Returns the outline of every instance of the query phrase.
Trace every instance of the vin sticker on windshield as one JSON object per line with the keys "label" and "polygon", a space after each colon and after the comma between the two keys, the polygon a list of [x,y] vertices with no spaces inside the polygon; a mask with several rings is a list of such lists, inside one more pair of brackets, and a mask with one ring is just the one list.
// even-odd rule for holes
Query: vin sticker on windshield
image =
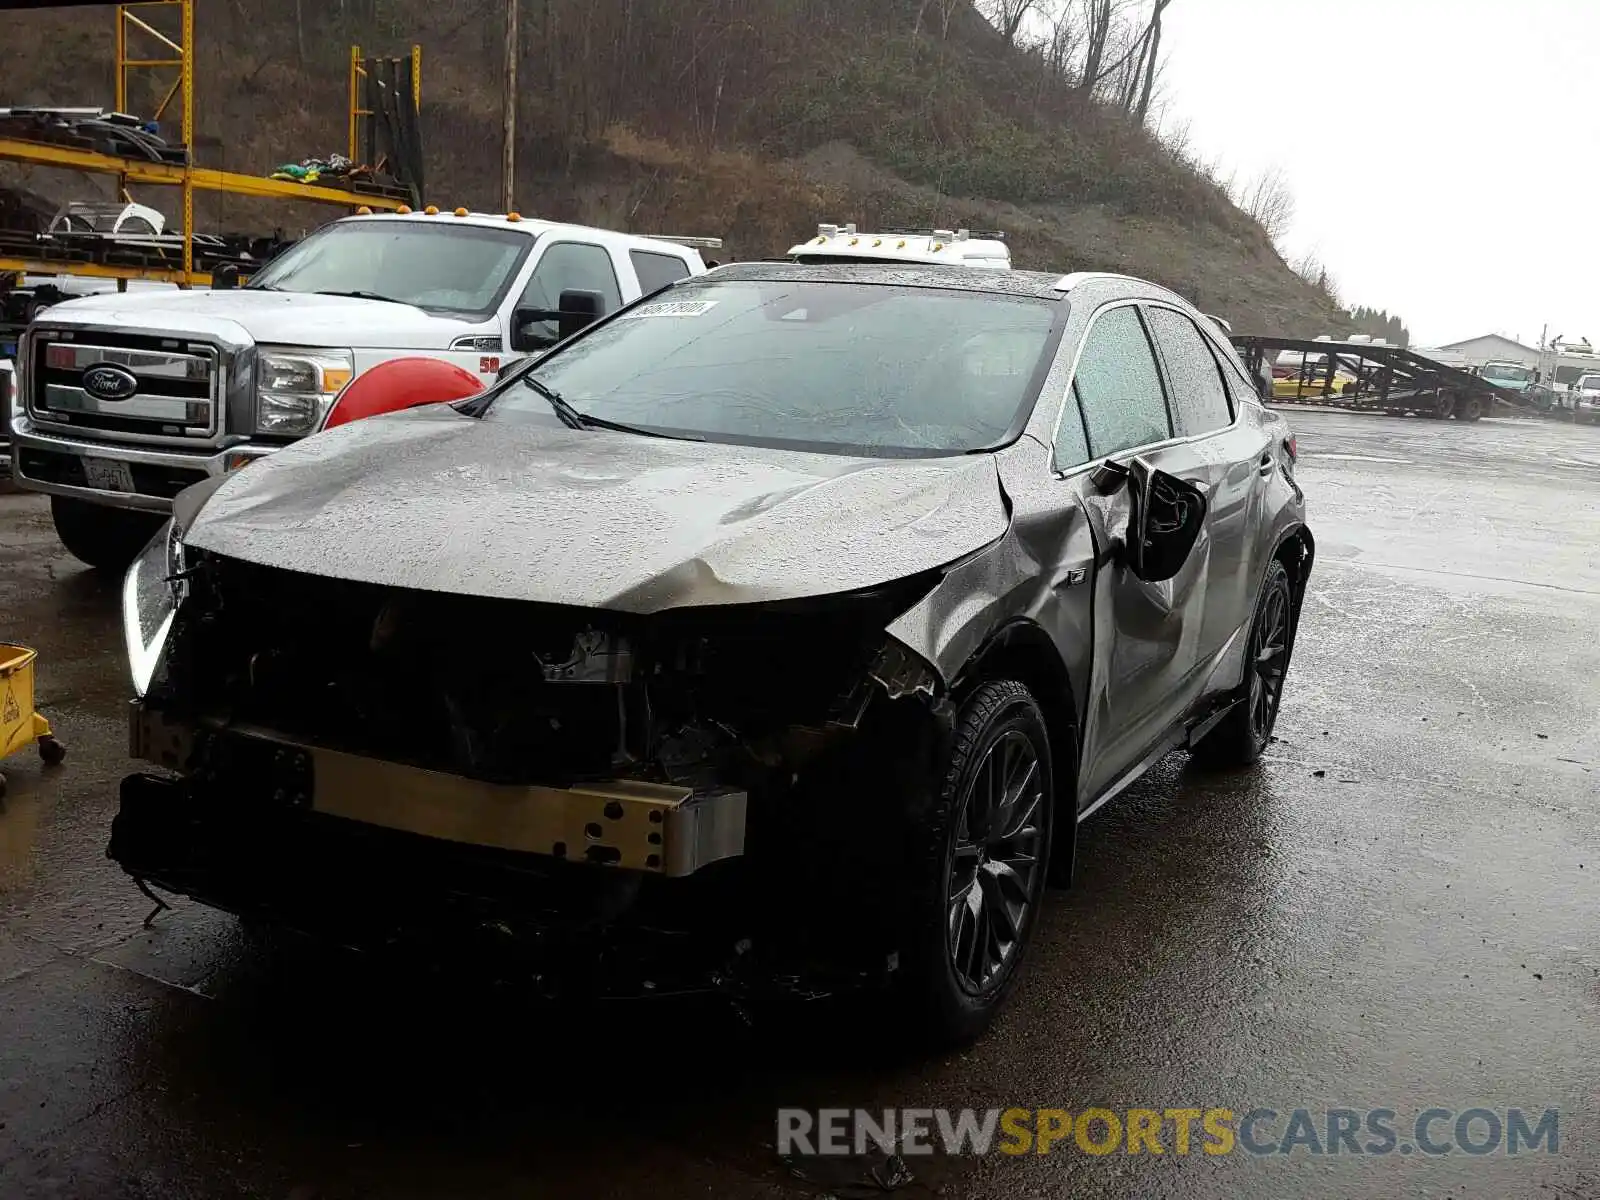
{"label": "vin sticker on windshield", "polygon": [[700,300],[698,301],[666,301],[644,305],[637,309],[620,314],[618,319],[666,317],[700,317],[716,306],[719,301],[713,300]]}

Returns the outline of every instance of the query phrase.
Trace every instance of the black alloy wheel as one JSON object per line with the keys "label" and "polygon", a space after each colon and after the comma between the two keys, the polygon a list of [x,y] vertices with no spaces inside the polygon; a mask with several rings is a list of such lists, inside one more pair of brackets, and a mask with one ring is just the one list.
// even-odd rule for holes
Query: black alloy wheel
{"label": "black alloy wheel", "polygon": [[1295,613],[1288,572],[1281,560],[1271,561],[1259,596],[1247,644],[1244,676],[1226,716],[1193,747],[1193,756],[1200,765],[1216,768],[1240,768],[1255,763],[1269,744],[1280,706],[1295,635]]}
{"label": "black alloy wheel", "polygon": [[1031,920],[1042,889],[1044,858],[1044,777],[1039,756],[1026,734],[1012,729],[989,745],[961,800],[947,878],[949,901],[947,950],[951,970],[960,986],[971,996],[981,997],[1005,978]]}
{"label": "black alloy wheel", "polygon": [[1251,737],[1264,746],[1270,737],[1278,714],[1289,657],[1289,645],[1292,634],[1291,599],[1286,579],[1283,587],[1270,587],[1265,596],[1252,638],[1248,679],[1249,692],[1247,702]]}
{"label": "black alloy wheel", "polygon": [[[969,1042],[985,1031],[1016,980],[1035,927],[1047,885],[1057,800],[1050,741],[1041,710],[1027,687],[1012,679],[981,683],[962,701],[933,791],[908,811],[908,927],[903,935],[895,1020],[904,1022],[908,1010],[915,1018],[905,1029],[926,1047],[944,1048]],[[1071,800],[1064,800],[1066,819],[1072,819]]]}

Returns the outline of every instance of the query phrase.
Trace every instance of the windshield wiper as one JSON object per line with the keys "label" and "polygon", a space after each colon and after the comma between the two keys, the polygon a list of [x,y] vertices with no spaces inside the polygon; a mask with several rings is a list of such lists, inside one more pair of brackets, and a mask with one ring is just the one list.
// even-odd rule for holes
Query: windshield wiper
{"label": "windshield wiper", "polygon": [[602,429],[648,437],[698,441],[705,440],[691,435],[666,434],[636,426],[611,421],[584,413],[574,407],[556,390],[537,378],[531,371],[522,376],[521,380],[524,385],[546,399],[560,420],[568,427],[576,430],[589,429]]}
{"label": "windshield wiper", "polygon": [[370,291],[356,290],[341,291],[337,290],[320,290],[313,293],[317,295],[354,298],[404,305],[415,307],[408,302]]}
{"label": "windshield wiper", "polygon": [[525,375],[522,383],[547,400],[562,423],[573,429],[584,429],[585,423],[583,415],[568,402],[559,392],[529,375]]}

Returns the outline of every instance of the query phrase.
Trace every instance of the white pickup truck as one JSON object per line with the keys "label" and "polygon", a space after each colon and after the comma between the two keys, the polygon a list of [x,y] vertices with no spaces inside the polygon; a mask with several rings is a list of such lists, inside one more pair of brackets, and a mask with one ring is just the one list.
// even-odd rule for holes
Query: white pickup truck
{"label": "white pickup truck", "polygon": [[51,494],[55,529],[69,552],[90,565],[120,569],[138,552],[182,489],[319,430],[341,393],[359,374],[384,361],[417,355],[450,361],[490,382],[506,362],[553,345],[562,331],[563,295],[574,296],[603,314],[679,279],[706,272],[697,246],[716,246],[716,240],[651,238],[533,219],[430,209],[423,212],[356,216],[334,222],[292,247],[259,271],[244,288],[98,295],[58,304],[40,314],[21,340],[11,424],[13,472],[19,486]]}

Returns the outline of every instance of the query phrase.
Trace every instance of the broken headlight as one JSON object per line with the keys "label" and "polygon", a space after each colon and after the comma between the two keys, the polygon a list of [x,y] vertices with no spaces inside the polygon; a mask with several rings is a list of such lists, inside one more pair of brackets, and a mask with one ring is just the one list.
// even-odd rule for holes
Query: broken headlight
{"label": "broken headlight", "polygon": [[182,593],[183,550],[180,532],[175,521],[169,520],[155,535],[129,568],[123,587],[123,612],[125,640],[135,696],[143,697],[161,659]]}

